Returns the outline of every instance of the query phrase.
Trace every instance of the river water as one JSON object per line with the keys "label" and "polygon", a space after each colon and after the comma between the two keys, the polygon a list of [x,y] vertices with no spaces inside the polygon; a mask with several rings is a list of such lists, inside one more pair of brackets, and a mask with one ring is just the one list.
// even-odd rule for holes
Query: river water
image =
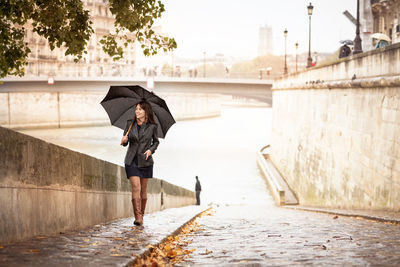
{"label": "river water", "polygon": [[[213,203],[226,204],[237,204],[262,201],[272,202],[264,181],[259,173],[256,162],[256,153],[260,148],[269,143],[271,122],[271,108],[224,107],[219,117],[187,121],[179,121],[171,127],[165,139],[160,139],[160,144],[154,156],[154,177],[159,178],[194,191],[195,177],[198,174],[202,187],[201,199],[203,204]],[[106,127],[96,127],[26,130],[21,132],[67,148],[124,166],[123,165],[126,148],[119,145],[122,134],[122,130],[112,126]]]}

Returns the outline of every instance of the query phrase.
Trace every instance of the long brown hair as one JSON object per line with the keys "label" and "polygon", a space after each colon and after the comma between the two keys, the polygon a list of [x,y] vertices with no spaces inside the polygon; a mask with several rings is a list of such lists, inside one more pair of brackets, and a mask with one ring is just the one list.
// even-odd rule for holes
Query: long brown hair
{"label": "long brown hair", "polygon": [[[139,105],[145,112],[145,117],[149,123],[155,124],[155,122],[152,108],[150,103],[145,100],[141,100],[137,105]],[[136,120],[136,117],[135,118]]]}

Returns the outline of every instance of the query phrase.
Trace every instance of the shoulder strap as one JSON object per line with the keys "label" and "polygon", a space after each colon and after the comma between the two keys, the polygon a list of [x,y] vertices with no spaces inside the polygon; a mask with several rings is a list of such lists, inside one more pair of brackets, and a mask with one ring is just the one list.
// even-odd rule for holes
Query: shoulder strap
{"label": "shoulder strap", "polygon": [[[129,136],[128,135],[132,127],[133,123],[133,120],[132,123],[131,123],[129,128],[126,134],[125,135],[125,136]],[[123,144],[121,140],[121,146]]]}
{"label": "shoulder strap", "polygon": [[133,125],[134,121],[133,119],[126,134],[125,135],[125,136],[129,136],[128,135]]}

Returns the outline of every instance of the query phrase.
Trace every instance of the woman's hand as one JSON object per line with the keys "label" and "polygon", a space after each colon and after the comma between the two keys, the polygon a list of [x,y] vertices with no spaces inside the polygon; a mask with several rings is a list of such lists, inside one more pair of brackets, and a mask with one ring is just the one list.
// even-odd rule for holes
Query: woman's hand
{"label": "woman's hand", "polygon": [[128,136],[123,136],[122,140],[121,141],[121,145],[126,144],[124,143],[128,142]]}
{"label": "woman's hand", "polygon": [[146,155],[146,161],[148,158],[149,157],[153,154],[152,153],[150,150],[147,150],[144,154]]}

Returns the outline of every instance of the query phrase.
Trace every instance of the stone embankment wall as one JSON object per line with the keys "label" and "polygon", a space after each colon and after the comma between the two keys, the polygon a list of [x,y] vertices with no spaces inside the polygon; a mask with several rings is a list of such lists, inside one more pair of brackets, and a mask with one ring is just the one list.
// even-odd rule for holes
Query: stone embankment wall
{"label": "stone embankment wall", "polygon": [[[106,91],[69,91],[64,90],[52,91],[45,85],[42,90],[34,91],[24,91],[6,90],[7,83],[0,88],[0,126],[17,129],[36,128],[68,127],[104,125],[110,124],[107,114],[100,104],[101,100],[106,96]],[[201,93],[160,93],[159,95],[165,99],[169,107],[171,112],[176,120],[195,119],[208,117],[219,116],[221,112],[221,99],[220,95]],[[70,86],[75,86],[72,82]]]}
{"label": "stone embankment wall", "polygon": [[316,68],[297,74],[293,74],[275,81],[273,88],[273,123],[271,141],[271,159],[296,193],[301,205],[362,209],[379,209],[399,211],[400,205],[400,44],[338,60],[333,64]]}
{"label": "stone embankment wall", "polygon": [[[49,235],[73,229],[79,229],[120,218],[133,216],[131,200],[130,184],[123,167],[51,144],[35,138],[0,127],[0,244],[21,240],[38,235]],[[195,193],[193,192],[154,178],[149,181],[148,188],[148,204],[145,212],[152,212],[167,208],[178,207],[195,204]]]}

